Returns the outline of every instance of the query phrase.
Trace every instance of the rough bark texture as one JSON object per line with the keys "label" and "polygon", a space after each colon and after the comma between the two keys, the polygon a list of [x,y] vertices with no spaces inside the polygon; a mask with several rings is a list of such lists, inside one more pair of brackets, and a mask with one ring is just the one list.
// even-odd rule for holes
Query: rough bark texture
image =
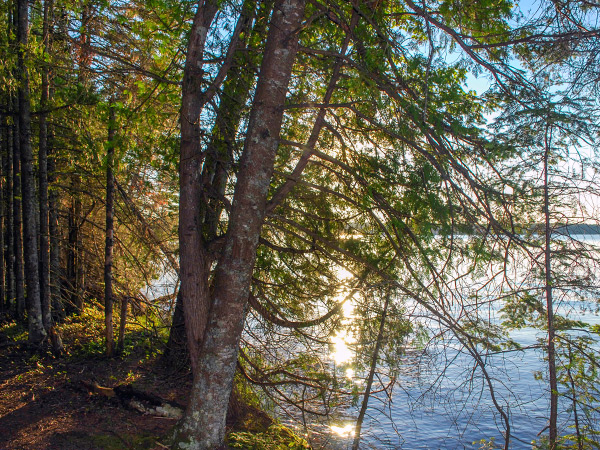
{"label": "rough bark texture", "polygon": [[23,235],[25,270],[27,293],[28,321],[29,329],[29,342],[34,345],[40,344],[46,336],[46,332],[43,326],[40,293],[36,220],[36,198],[33,168],[33,158],[31,142],[31,112],[28,71],[25,62],[26,47],[28,40],[28,0],[18,0],[18,17],[19,63],[20,80],[19,93],[19,121],[20,151],[22,174],[21,178],[22,188],[23,222]]}
{"label": "rough bark texture", "polygon": [[200,122],[203,71],[202,66],[204,47],[209,27],[218,9],[216,1],[206,1],[199,4],[192,28],[188,48],[182,88],[180,167],[180,216],[179,220],[181,292],[188,330],[187,337],[190,350],[192,367],[196,366],[199,351],[202,340],[209,307],[209,287],[208,276],[210,268],[210,262],[204,250],[200,212],[202,196],[200,179],[203,155],[200,131]]}
{"label": "rough bark texture", "polygon": [[114,162],[115,128],[115,116],[114,109],[111,105],[109,115],[107,156],[106,165],[106,208],[105,253],[104,275],[105,289],[104,295],[105,301],[105,320],[106,342],[106,354],[111,357],[114,353],[113,310],[113,299],[112,276],[114,237],[114,196],[115,186],[113,170]]}
{"label": "rough bark texture", "polygon": [[[224,248],[218,262],[215,274],[212,303],[200,353],[191,358],[197,362],[194,366],[194,381],[190,403],[177,433],[175,449],[214,449],[222,446],[225,432],[225,418],[237,362],[238,345],[241,335],[259,238],[264,219],[267,194],[273,172],[283,115],[283,109],[292,68],[297,50],[299,29],[304,10],[304,0],[281,0],[276,2],[272,18],[249,122],[247,136],[239,170]],[[190,333],[193,329],[188,322],[186,309],[186,330]],[[182,239],[182,248],[188,244]],[[206,277],[202,283],[209,283]]]}

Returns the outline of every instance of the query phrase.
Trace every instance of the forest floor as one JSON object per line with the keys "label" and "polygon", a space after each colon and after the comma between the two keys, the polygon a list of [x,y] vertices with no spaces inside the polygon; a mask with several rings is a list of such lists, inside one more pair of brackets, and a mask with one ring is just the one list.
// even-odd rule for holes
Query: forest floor
{"label": "forest floor", "polygon": [[66,355],[56,358],[49,353],[40,355],[27,349],[24,332],[16,324],[4,324],[0,329],[0,450],[103,450],[140,449],[155,450],[167,448],[165,442],[177,420],[146,414],[125,408],[116,399],[100,396],[89,392],[84,383],[94,382],[107,387],[130,384],[137,389],[185,405],[191,378],[185,373],[177,373],[160,363],[159,348],[153,348],[152,330],[143,329],[127,343],[124,356],[110,359],[102,356],[95,319],[90,327],[90,317],[79,317],[72,320],[61,329],[66,351]]}

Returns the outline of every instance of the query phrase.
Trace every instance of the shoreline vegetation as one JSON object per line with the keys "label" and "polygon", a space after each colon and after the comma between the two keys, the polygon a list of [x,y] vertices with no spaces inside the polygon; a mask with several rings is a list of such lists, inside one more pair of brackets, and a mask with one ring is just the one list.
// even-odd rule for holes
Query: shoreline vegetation
{"label": "shoreline vegetation", "polygon": [[[98,309],[87,309],[84,314],[71,317],[58,326],[57,332],[62,336],[65,352],[59,356],[53,354],[50,347],[41,352],[28,346],[26,331],[21,325],[3,318],[0,324],[0,422],[0,449],[21,450],[159,450],[168,448],[174,427],[189,392],[191,381],[189,369],[175,371],[160,358],[166,342],[144,317],[129,324],[123,352],[118,358],[107,359],[103,354],[104,344],[98,331],[103,327],[103,312]],[[297,435],[289,428],[278,423],[256,406],[257,402],[239,395],[236,389],[227,420],[227,442],[231,448],[252,450],[273,449],[306,450],[311,448],[305,440]]]}

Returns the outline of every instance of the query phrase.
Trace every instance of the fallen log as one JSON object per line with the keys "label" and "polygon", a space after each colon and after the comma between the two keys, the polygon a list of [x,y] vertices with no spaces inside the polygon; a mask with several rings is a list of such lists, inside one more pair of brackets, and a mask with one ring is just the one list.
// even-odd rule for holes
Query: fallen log
{"label": "fallen log", "polygon": [[183,416],[184,407],[175,402],[168,401],[155,395],[143,392],[136,389],[130,385],[120,385],[113,388],[101,386],[94,382],[83,381],[81,382],[90,393],[109,398],[118,400],[123,406],[137,411],[143,414],[148,414],[166,418],[179,419]]}

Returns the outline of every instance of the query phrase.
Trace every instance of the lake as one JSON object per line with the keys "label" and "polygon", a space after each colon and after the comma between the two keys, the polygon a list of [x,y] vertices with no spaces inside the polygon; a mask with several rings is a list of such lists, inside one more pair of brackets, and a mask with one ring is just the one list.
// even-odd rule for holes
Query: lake
{"label": "lake", "polygon": [[[401,362],[392,392],[381,392],[371,397],[361,435],[361,448],[386,449],[458,450],[482,448],[481,440],[495,439],[496,446],[484,448],[502,448],[504,426],[479,368],[475,367],[473,357],[463,352],[457,342],[450,339],[430,340],[423,352],[410,351]],[[538,342],[546,337],[544,332],[534,328],[522,328],[510,332],[510,338],[526,349],[487,355],[485,365],[493,382],[494,392],[499,404],[510,412],[511,448],[516,449],[532,448],[531,442],[539,439],[541,433],[547,433],[549,410],[549,398],[548,383],[545,377],[547,366]],[[556,297],[556,312],[575,320],[580,320],[592,324],[599,324],[597,298],[573,301],[568,291]],[[338,449],[352,448],[352,432],[358,411],[357,407],[346,409],[344,418],[338,418],[332,429],[336,436],[333,440]],[[561,397],[559,401],[559,432],[562,436],[574,432],[565,426],[574,422],[569,400]],[[492,323],[500,322],[498,306],[489,306],[488,313]],[[590,413],[589,418],[594,429],[600,429],[600,415],[597,410]],[[581,240],[598,244],[598,236],[584,236]],[[360,384],[367,374],[354,374],[355,382]],[[340,350],[337,345],[332,355],[334,360],[340,351],[347,356],[348,350]],[[515,278],[521,278],[524,268],[516,270]],[[585,331],[575,331],[571,334],[585,334]],[[345,362],[351,366],[351,359],[346,357]]]}

